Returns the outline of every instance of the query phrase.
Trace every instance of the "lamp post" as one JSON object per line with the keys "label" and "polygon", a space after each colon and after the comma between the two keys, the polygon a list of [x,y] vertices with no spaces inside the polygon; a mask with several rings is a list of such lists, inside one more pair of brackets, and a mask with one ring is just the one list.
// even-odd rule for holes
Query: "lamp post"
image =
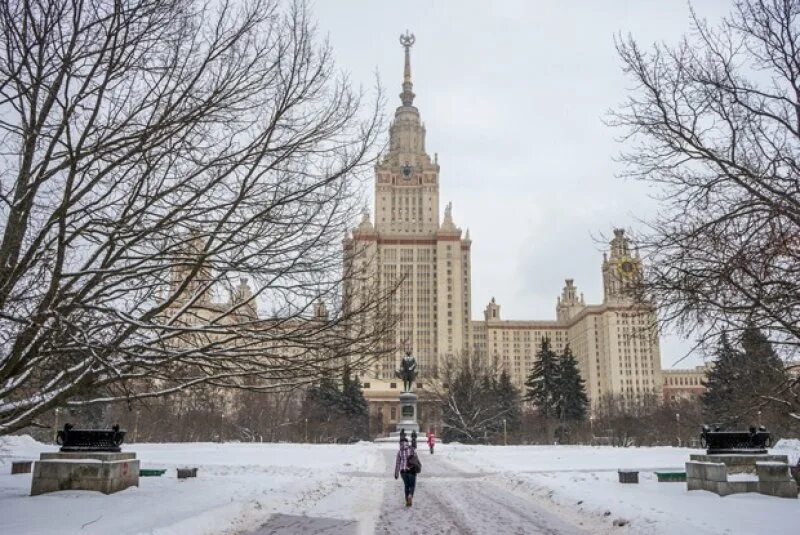
{"label": "lamp post", "polygon": [[503,421],[504,441],[504,445],[507,445],[507,421],[504,417]]}
{"label": "lamp post", "polygon": [[135,419],[135,423],[133,435],[133,441],[134,443],[138,443],[138,431],[140,416],[140,410],[138,409],[136,410]]}
{"label": "lamp post", "polygon": [[759,429],[762,425],[761,416],[761,411],[760,409],[757,413],[758,419],[758,425]]}
{"label": "lamp post", "polygon": [[304,442],[308,443],[308,418],[306,418],[304,419],[305,427],[304,425],[305,430],[304,435]]}
{"label": "lamp post", "polygon": [[677,437],[678,447],[682,446],[681,445],[680,428],[680,417],[679,413],[676,413],[676,423]]}
{"label": "lamp post", "polygon": [[57,442],[57,435],[59,427],[59,418],[61,413],[61,409],[60,407],[56,407],[54,411],[55,415],[55,420],[53,436],[53,443]]}

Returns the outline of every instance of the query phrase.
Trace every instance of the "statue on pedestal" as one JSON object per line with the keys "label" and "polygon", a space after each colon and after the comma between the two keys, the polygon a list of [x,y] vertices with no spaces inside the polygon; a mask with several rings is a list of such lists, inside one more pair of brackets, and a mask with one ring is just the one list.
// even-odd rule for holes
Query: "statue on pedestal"
{"label": "statue on pedestal", "polygon": [[396,373],[397,377],[403,380],[403,392],[411,392],[412,388],[412,384],[417,375],[417,366],[416,359],[411,355],[411,351],[407,350],[401,361],[400,368]]}

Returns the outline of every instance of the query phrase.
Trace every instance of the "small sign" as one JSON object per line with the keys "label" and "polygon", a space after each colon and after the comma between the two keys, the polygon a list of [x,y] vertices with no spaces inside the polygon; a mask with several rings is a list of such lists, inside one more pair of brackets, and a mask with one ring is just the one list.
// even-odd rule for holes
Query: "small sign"
{"label": "small sign", "polygon": [[402,417],[407,418],[412,418],[414,415],[414,407],[410,405],[406,405],[401,407],[401,413]]}

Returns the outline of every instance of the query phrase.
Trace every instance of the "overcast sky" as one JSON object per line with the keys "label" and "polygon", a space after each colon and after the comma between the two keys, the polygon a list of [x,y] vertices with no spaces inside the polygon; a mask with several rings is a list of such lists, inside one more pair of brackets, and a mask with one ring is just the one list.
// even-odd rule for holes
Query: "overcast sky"
{"label": "overcast sky", "polygon": [[[607,111],[621,103],[632,83],[624,77],[614,46],[614,35],[630,33],[643,44],[661,40],[672,44],[691,29],[688,3],[684,0],[505,1],[451,0],[317,0],[311,4],[322,36],[330,40],[338,66],[349,73],[354,84],[372,88],[376,71],[388,95],[388,116],[399,103],[403,58],[398,36],[407,29],[417,36],[412,52],[412,72],[417,106],[427,127],[427,152],[439,154],[441,210],[451,200],[456,224],[471,231],[473,318],[478,319],[491,297],[497,298],[504,319],[555,319],[555,302],[566,278],[573,278],[589,304],[602,302],[602,249],[598,239],[618,227],[632,228],[657,207],[647,186],[615,177],[622,167],[613,160],[621,149],[616,139],[621,133],[602,124]],[[673,334],[662,338],[662,365],[670,368],[691,346]],[[730,1],[706,0],[695,2],[696,12],[710,20],[719,20],[730,11]],[[695,354],[677,365],[683,368],[703,362]],[[374,202],[371,183],[368,198]]]}

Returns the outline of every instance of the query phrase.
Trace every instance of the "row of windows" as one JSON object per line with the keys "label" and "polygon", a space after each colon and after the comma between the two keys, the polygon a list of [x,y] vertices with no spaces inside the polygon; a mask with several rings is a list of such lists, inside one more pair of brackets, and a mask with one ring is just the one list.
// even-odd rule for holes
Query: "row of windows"
{"label": "row of windows", "polygon": [[665,382],[667,385],[678,386],[703,386],[701,377],[682,377],[684,376],[673,377],[669,375],[665,375]]}
{"label": "row of windows", "polygon": [[[371,388],[371,383],[369,382],[365,382],[361,385],[363,389],[367,389]],[[393,382],[391,383],[390,384],[390,389],[396,389],[398,388],[398,384],[394,382]],[[419,383],[419,382],[416,384],[416,388],[420,389],[424,388],[424,383]]]}

